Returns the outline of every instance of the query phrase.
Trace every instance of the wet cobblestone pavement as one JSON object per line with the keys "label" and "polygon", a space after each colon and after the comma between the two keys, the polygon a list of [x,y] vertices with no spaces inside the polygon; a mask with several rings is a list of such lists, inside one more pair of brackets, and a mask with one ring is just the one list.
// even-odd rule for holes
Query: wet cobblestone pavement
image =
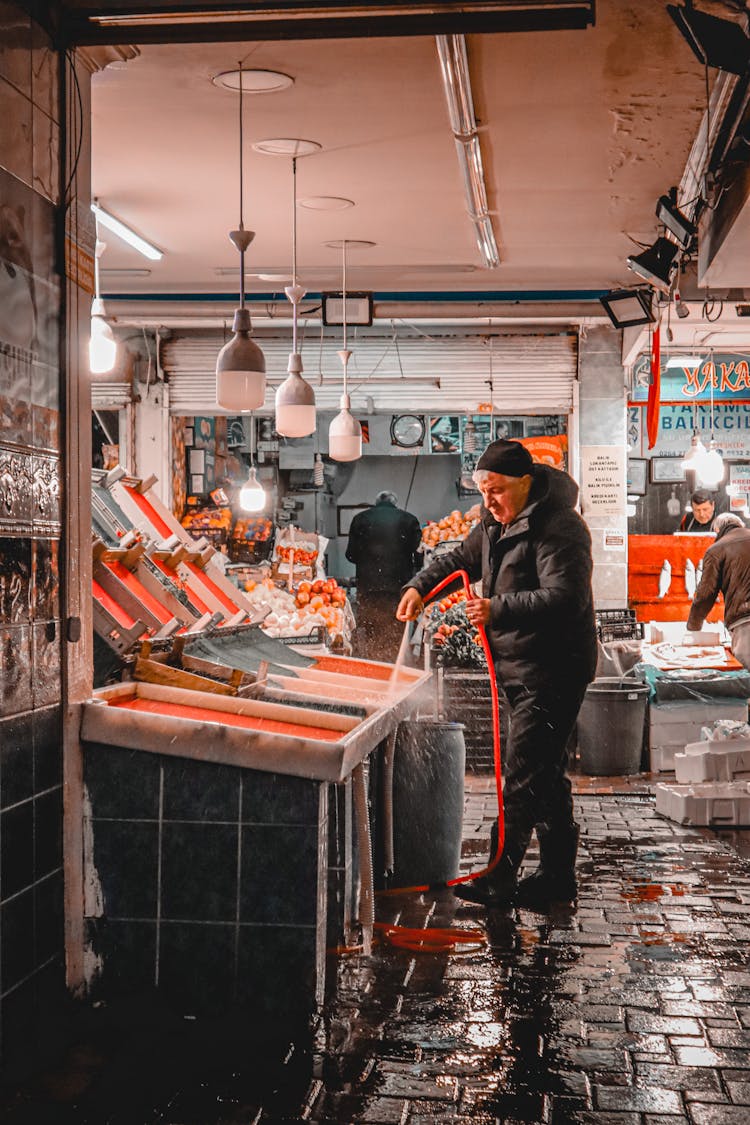
{"label": "wet cobblestone pavement", "polygon": [[[295,1117],[267,1102],[258,1120],[265,1123],[287,1121],[397,1123],[571,1122],[634,1125],[686,1121],[701,1125],[750,1123],[750,865],[745,857],[750,832],[719,833],[679,826],[658,816],[644,784],[620,784],[621,793],[580,778],[576,805],[582,829],[578,871],[580,890],[577,910],[558,908],[550,916],[527,911],[491,911],[456,902],[449,893],[380,899],[377,916],[409,925],[486,925],[487,946],[465,954],[415,955],[379,947],[370,958],[348,957],[339,967],[338,995],[329,1005],[314,1061],[317,1075]],[[468,780],[464,855],[483,857],[494,803],[492,780]]]}
{"label": "wet cobblestone pavement", "polygon": [[[146,1011],[136,1000],[123,1019],[87,1009],[64,1058],[19,1090],[2,1092],[0,1117],[10,1125],[274,1125],[291,1122],[366,1122],[376,1125],[597,1122],[601,1125],[750,1124],[750,830],[721,832],[681,827],[656,815],[647,779],[575,779],[577,814],[582,826],[577,909],[561,907],[547,915],[525,910],[491,911],[457,902],[451,894],[386,896],[378,900],[378,919],[414,926],[470,926],[486,930],[486,944],[464,953],[414,954],[380,945],[369,957],[349,953],[331,964],[332,992],[315,1035],[269,1039],[263,1028],[185,1022],[163,1010]],[[487,851],[495,798],[493,779],[468,778],[463,853],[467,869],[481,863]]]}

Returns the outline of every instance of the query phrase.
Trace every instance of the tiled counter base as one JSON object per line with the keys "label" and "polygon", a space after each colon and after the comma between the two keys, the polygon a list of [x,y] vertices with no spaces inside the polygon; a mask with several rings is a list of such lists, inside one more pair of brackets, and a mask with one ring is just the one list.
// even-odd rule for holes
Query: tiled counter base
{"label": "tiled counter base", "polygon": [[352,904],[351,799],[348,782],[342,785],[90,743],[85,746],[84,776],[87,802],[85,832],[87,979],[92,1000],[158,990],[176,1010],[189,1014],[215,1013],[235,1007],[251,1010],[254,1018],[304,1022],[323,999],[326,944],[345,940]]}

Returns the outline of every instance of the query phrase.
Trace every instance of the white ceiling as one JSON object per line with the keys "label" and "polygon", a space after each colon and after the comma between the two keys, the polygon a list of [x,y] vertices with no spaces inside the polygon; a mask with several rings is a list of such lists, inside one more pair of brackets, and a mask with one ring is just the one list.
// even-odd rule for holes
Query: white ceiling
{"label": "white ceiling", "polygon": [[[207,295],[237,292],[236,275],[218,276],[216,270],[238,267],[239,257],[226,236],[239,219],[237,95],[212,85],[212,75],[242,65],[286,71],[296,80],[288,91],[245,98],[245,226],[258,232],[247,256],[247,273],[288,273],[291,260],[291,161],[252,152],[252,142],[271,137],[302,137],[320,142],[321,152],[298,161],[298,196],[333,195],[353,199],[355,207],[334,213],[298,209],[298,258],[302,280],[311,292],[341,287],[341,252],[324,246],[331,239],[372,239],[374,248],[349,251],[349,287],[384,293],[492,294],[530,290],[574,296],[637,281],[624,263],[636,240],[650,244],[658,231],[654,210],[658,196],[679,182],[702,116],[705,94],[703,71],[667,14],[665,0],[598,0],[595,27],[582,31],[472,35],[466,40],[489,199],[502,262],[496,269],[483,270],[468,217],[433,37],[141,47],[138,57],[93,75],[93,192],[101,203],[165,251],[161,262],[150,263],[110,234],[102,261],[104,291],[109,293]],[[250,293],[267,293],[284,285],[248,278]],[[149,277],[134,279],[108,271],[149,268]],[[184,309],[206,310],[193,300]]]}

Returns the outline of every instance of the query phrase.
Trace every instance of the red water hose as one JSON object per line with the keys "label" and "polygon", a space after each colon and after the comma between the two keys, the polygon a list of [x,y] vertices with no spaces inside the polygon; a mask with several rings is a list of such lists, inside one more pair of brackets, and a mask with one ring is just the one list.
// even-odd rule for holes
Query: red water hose
{"label": "red water hose", "polygon": [[[381,895],[424,892],[442,889],[474,880],[491,872],[499,861],[503,851],[505,832],[501,764],[501,748],[499,714],[499,699],[494,664],[484,625],[477,625],[478,630],[488,669],[491,693],[493,741],[493,751],[498,811],[497,815],[498,839],[496,851],[485,868],[444,882],[396,888],[376,893]],[[485,940],[481,931],[462,929],[422,929],[401,927],[391,924],[374,922],[374,928],[391,944],[417,952],[433,952],[450,950],[458,945]],[[448,575],[425,596],[424,603],[433,599],[457,578],[461,579],[467,598],[472,597],[472,593],[468,573],[460,568]]]}

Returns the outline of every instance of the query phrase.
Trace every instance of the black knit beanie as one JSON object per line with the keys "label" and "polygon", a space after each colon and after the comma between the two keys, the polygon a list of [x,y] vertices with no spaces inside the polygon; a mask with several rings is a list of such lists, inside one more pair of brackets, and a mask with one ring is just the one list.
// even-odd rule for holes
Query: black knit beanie
{"label": "black knit beanie", "polygon": [[533,470],[533,460],[527,449],[520,442],[504,439],[499,439],[489,444],[478,460],[475,470],[484,470],[512,477],[520,477],[531,474]]}

